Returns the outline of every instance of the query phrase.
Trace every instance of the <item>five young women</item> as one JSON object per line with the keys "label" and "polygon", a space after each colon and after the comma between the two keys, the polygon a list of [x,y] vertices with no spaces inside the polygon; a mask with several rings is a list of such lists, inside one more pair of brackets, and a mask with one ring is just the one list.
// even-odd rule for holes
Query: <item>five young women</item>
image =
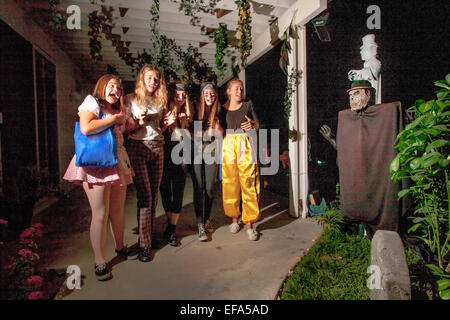
{"label": "five young women", "polygon": [[[113,75],[104,75],[98,81],[92,94],[87,96],[78,109],[81,133],[88,135],[94,134],[114,126],[113,131],[117,140],[118,166],[110,168],[76,167],[74,156],[63,178],[82,185],[88,198],[92,212],[90,232],[91,242],[94,253],[95,273],[99,281],[111,277],[104,253],[107,221],[110,221],[117,254],[129,259],[138,257],[140,261],[147,262],[151,260],[153,222],[160,190],[168,222],[164,235],[170,245],[176,246],[180,244],[175,231],[181,209],[186,176],[184,164],[175,164],[171,157],[172,148],[180,141],[178,130],[189,130],[191,135],[195,134],[193,120],[201,122],[199,151],[202,157],[189,166],[194,188],[194,205],[198,228],[198,239],[205,242],[208,238],[206,233],[213,231],[210,218],[214,194],[214,186],[217,173],[217,161],[212,160],[218,158],[215,136],[228,130],[223,141],[222,154],[222,176],[223,206],[226,215],[232,218],[231,233],[237,233],[240,228],[238,220],[241,215],[240,202],[242,198],[242,222],[247,225],[247,233],[250,240],[257,240],[258,235],[252,225],[259,219],[259,178],[255,144],[247,131],[258,128],[258,120],[251,101],[244,102],[243,85],[239,79],[232,79],[227,86],[228,101],[221,109],[216,88],[213,83],[202,84],[200,98],[194,111],[183,83],[172,83],[168,94],[164,77],[156,66],[144,65],[137,76],[134,92],[124,97],[120,79]],[[123,212],[127,186],[134,178],[137,194],[137,215],[139,235],[139,252],[135,253],[123,244],[124,222]],[[123,132],[129,132],[126,150],[123,144]]]}

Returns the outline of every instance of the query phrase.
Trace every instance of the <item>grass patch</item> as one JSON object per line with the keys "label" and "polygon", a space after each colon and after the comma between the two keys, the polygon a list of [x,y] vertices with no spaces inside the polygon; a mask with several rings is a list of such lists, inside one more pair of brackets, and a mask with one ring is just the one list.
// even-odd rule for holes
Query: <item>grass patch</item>
{"label": "grass patch", "polygon": [[318,241],[301,260],[287,279],[285,283],[280,296],[281,300],[370,300],[370,291],[366,285],[369,274],[365,272],[370,264],[370,248],[371,244],[369,239],[356,235],[345,234],[335,229],[326,229]]}

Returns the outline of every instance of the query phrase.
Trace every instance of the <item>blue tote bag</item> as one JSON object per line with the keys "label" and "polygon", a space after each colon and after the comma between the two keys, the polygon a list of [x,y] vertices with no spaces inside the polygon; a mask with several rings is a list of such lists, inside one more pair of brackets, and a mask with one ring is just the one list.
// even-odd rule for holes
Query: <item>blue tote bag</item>
{"label": "blue tote bag", "polygon": [[[113,126],[104,130],[100,133],[89,135],[81,134],[79,122],[76,122],[74,135],[76,159],[76,166],[81,167],[112,167],[116,166],[118,162],[117,157],[117,142],[114,134],[112,130]],[[103,118],[103,114],[100,108],[100,118]]]}

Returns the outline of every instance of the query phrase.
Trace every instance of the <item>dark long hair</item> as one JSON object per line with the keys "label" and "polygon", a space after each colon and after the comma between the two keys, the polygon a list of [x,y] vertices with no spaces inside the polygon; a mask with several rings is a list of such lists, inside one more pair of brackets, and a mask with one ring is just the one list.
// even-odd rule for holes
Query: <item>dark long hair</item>
{"label": "dark long hair", "polygon": [[203,121],[205,114],[206,104],[203,92],[206,85],[210,84],[212,85],[215,92],[216,96],[214,103],[211,108],[209,118],[209,123],[213,123],[214,118],[217,116],[220,109],[220,106],[218,94],[216,86],[212,83],[209,82],[202,85],[202,88],[200,96],[200,100],[197,106],[197,120]]}

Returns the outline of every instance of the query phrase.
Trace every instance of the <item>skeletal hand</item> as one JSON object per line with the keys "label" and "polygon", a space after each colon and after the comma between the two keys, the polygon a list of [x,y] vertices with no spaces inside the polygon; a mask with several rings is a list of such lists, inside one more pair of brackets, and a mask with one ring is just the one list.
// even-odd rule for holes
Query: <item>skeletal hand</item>
{"label": "skeletal hand", "polygon": [[336,141],[332,136],[331,129],[329,126],[325,125],[323,125],[319,130],[322,135],[326,140],[330,142],[330,143],[336,151],[337,150],[337,146]]}
{"label": "skeletal hand", "polygon": [[321,130],[319,130],[323,137],[329,141],[331,140],[331,128],[329,126],[325,125],[324,125],[319,129]]}

